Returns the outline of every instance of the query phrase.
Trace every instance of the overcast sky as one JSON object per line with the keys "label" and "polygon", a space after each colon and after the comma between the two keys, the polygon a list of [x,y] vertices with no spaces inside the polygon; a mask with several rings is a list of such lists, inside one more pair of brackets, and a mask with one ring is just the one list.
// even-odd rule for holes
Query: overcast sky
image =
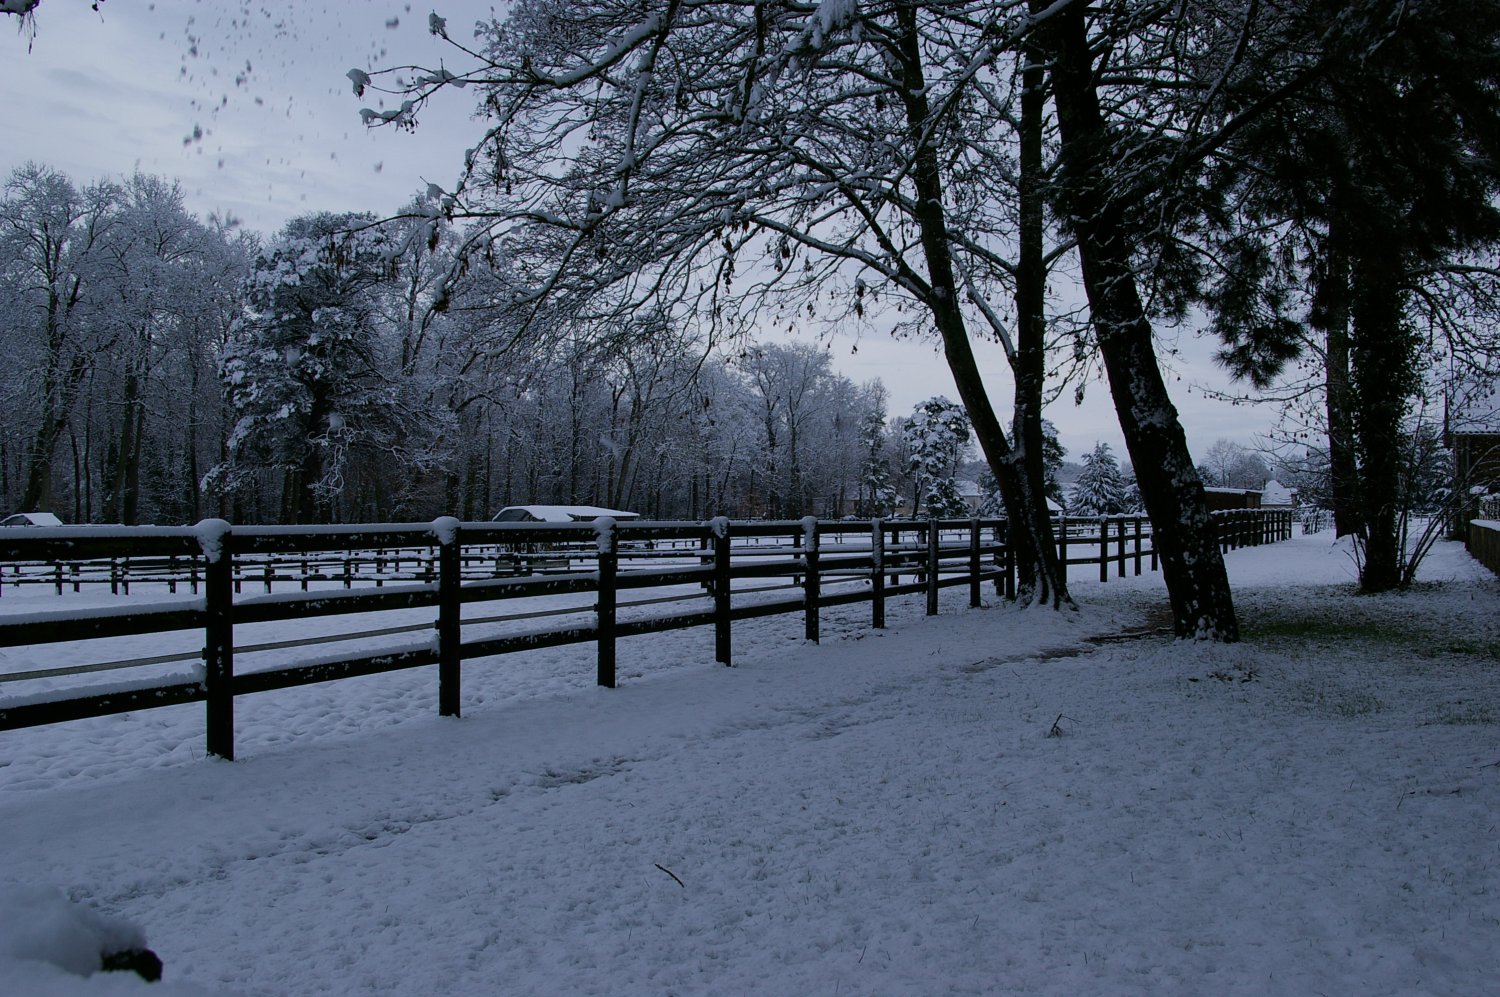
{"label": "overcast sky", "polygon": [[[11,16],[0,21],[0,174],[31,159],[56,167],[80,182],[139,171],[180,179],[192,211],[233,215],[250,228],[271,233],[292,216],[311,210],[393,212],[430,181],[450,187],[477,132],[467,91],[428,110],[415,134],[365,130],[357,116],[360,106],[345,75],[349,69],[415,63],[434,66],[445,56],[427,29],[428,12],[435,7],[455,37],[468,37],[467,25],[496,7],[487,0],[288,2],[249,0],[106,0],[97,14],[86,0],[45,0],[36,11],[36,35],[29,51]],[[868,335],[858,343],[840,338],[831,345],[837,369],[859,382],[879,376],[890,390],[892,416],[935,394],[958,397],[936,345]],[[1196,455],[1221,437],[1250,445],[1273,424],[1272,410],[1211,401],[1201,388],[1227,386],[1208,358],[1212,347],[1185,334],[1170,343],[1180,349],[1184,368],[1167,376]],[[1123,444],[1105,387],[1094,384],[1081,407],[1062,399],[1047,410],[1073,460],[1102,439],[1124,460]],[[980,344],[981,366],[999,405],[1008,405],[1010,378],[998,346]]]}

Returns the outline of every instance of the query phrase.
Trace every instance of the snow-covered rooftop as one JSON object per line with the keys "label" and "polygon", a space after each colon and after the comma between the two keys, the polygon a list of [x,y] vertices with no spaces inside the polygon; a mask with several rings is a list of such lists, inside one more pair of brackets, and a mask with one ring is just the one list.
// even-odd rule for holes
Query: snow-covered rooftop
{"label": "snow-covered rooftop", "polygon": [[1278,506],[1290,506],[1294,504],[1297,489],[1288,487],[1273,479],[1266,483],[1265,487],[1261,491],[1263,507]]}

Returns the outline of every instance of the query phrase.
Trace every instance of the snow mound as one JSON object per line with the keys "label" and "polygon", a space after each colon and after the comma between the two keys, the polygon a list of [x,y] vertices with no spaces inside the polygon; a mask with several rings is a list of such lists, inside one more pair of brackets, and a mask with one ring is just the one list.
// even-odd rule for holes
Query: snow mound
{"label": "snow mound", "polygon": [[46,997],[152,994],[167,997],[199,997],[210,992],[199,987],[148,982],[133,972],[101,972],[106,955],[147,948],[142,929],[124,919],[107,916],[84,905],[70,902],[56,889],[11,882],[0,884],[0,993]]}

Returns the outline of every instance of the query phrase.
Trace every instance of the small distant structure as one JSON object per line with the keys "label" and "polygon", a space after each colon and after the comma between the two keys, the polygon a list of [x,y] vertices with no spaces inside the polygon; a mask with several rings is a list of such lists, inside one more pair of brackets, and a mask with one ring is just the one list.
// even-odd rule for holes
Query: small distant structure
{"label": "small distant structure", "polygon": [[587,522],[606,517],[622,522],[640,519],[639,513],[582,505],[522,505],[505,507],[493,517],[492,522],[505,523],[541,522],[548,523],[564,523]]}
{"label": "small distant structure", "polygon": [[1208,508],[1210,512],[1244,509],[1257,509],[1262,507],[1262,492],[1258,489],[1252,489],[1221,487],[1205,487]]}
{"label": "small distant structure", "polygon": [[1500,490],[1500,390],[1492,383],[1460,384],[1451,389],[1445,412],[1445,442],[1454,452],[1454,492],[1461,504],[1453,519],[1451,538],[1467,540],[1469,521],[1480,517],[1480,498],[1492,490]]}
{"label": "small distant structure", "polygon": [[1269,480],[1261,491],[1260,508],[1295,509],[1299,504],[1298,489],[1283,485],[1276,480]]}
{"label": "small distant structure", "polygon": [[10,515],[0,521],[0,527],[28,526],[41,527],[54,527],[64,525],[60,518],[49,512],[24,512]]}
{"label": "small distant structure", "polygon": [[977,514],[984,502],[985,496],[979,482],[967,479],[955,479],[954,483],[958,494],[968,508],[970,515]]}

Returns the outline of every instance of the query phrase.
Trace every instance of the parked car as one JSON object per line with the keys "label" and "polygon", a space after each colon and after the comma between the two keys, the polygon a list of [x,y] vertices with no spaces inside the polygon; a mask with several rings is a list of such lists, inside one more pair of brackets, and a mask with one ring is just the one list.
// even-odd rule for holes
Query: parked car
{"label": "parked car", "polygon": [[620,522],[631,521],[640,518],[638,513],[591,506],[527,505],[523,506],[511,506],[504,508],[493,517],[492,522],[533,522],[564,523],[587,522],[603,517],[608,517]]}
{"label": "parked car", "polygon": [[63,522],[54,514],[46,512],[24,512],[10,515],[0,521],[0,527],[31,526],[48,527],[63,526]]}

